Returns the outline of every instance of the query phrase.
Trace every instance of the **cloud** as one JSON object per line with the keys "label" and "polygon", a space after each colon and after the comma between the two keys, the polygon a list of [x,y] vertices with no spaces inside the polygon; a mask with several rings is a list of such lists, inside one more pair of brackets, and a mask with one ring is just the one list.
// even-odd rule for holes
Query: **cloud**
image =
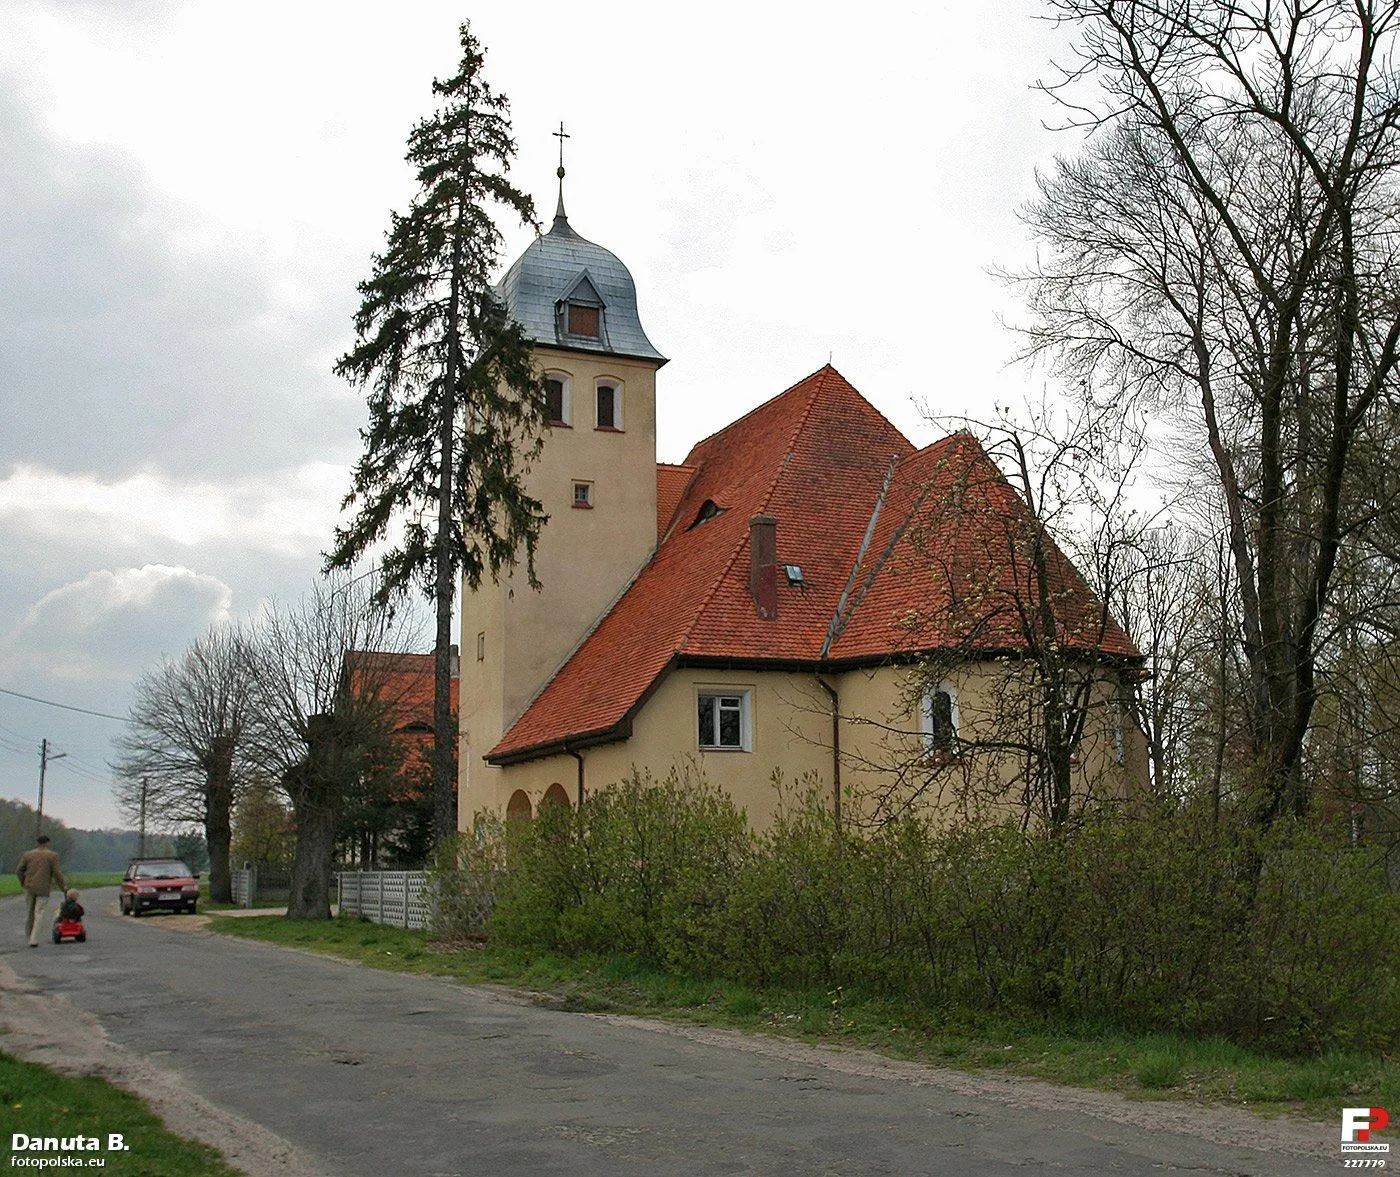
{"label": "cloud", "polygon": [[68,472],[90,472],[110,478],[140,467],[209,478],[282,468],[313,457],[344,458],[355,450],[360,397],[321,365],[348,340],[352,279],[331,293],[274,280],[255,240],[232,237],[156,191],[128,156],[113,148],[64,142],[43,129],[27,105],[19,79],[0,73],[0,154],[9,162],[0,177],[0,206],[6,209],[5,249],[0,252],[0,408],[7,425],[0,437],[0,468],[21,460]]}
{"label": "cloud", "polygon": [[149,564],[139,568],[101,569],[47,593],[28,609],[15,627],[0,639],[0,670],[12,681],[30,681],[38,675],[48,679],[129,681],[162,657],[176,654],[209,625],[229,620],[233,591],[221,579],[183,567]]}
{"label": "cloud", "polygon": [[90,474],[62,474],[30,464],[16,465],[0,482],[0,536],[23,533],[61,544],[149,550],[152,542],[191,546],[220,542],[297,558],[313,556],[328,544],[340,497],[350,481],[347,468],[315,461],[294,470],[221,482],[175,480],[152,468],[122,478],[106,479]]}

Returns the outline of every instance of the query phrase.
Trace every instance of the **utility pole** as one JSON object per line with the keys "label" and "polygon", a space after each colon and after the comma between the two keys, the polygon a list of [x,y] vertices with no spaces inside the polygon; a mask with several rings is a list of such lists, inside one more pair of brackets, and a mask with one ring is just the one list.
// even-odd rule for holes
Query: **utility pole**
{"label": "utility pole", "polygon": [[144,858],[146,853],[146,817],[148,778],[142,776],[141,785],[140,817],[138,856]]}
{"label": "utility pole", "polygon": [[49,748],[49,743],[45,737],[41,742],[41,767],[39,779],[38,804],[36,815],[35,837],[38,838],[42,832],[42,823],[46,769],[49,761],[65,757],[67,753],[50,753]]}

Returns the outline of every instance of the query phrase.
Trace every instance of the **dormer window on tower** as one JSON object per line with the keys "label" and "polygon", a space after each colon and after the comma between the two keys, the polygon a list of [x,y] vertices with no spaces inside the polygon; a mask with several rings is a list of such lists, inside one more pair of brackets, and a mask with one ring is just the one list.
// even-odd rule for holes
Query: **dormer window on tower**
{"label": "dormer window on tower", "polygon": [[556,325],[562,342],[571,339],[581,342],[601,342],[605,340],[604,321],[605,305],[599,291],[586,270],[579,273],[556,304]]}
{"label": "dormer window on tower", "polygon": [[600,335],[600,308],[571,302],[567,304],[567,325],[566,330],[568,334],[597,339]]}

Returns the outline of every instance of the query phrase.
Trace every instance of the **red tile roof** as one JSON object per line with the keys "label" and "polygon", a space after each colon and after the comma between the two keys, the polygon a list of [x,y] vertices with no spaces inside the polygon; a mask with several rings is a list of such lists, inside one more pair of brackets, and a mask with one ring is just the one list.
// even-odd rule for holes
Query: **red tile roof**
{"label": "red tile roof", "polygon": [[658,544],[664,539],[676,509],[695,471],[693,466],[657,463],[657,540]]}
{"label": "red tile roof", "polygon": [[[1018,543],[1034,530],[1031,514],[973,437],[961,433],[920,451],[829,365],[695,446],[682,467],[658,467],[658,517],[663,477],[670,493],[688,470],[677,504],[664,523],[658,550],[623,596],[487,756],[495,762],[525,759],[570,745],[625,737],[629,720],[674,661],[728,660],[744,663],[818,664],[824,644],[888,474],[890,486],[845,610],[847,622],[828,654],[831,662],[876,661],[958,646],[970,651],[1025,646],[1011,622],[1009,603],[1022,576]],[[1059,616],[1074,618],[1072,641],[1130,658],[1137,653],[1115,623],[1095,624],[1101,612],[1068,560],[1051,548],[1052,586],[1060,598]],[[749,590],[749,519],[759,513],[777,518],[777,562],[801,566],[804,585],[792,585],[780,572],[776,620],[760,620]],[[894,536],[890,559],[864,584]]]}
{"label": "red tile roof", "polygon": [[[352,692],[372,691],[391,708],[395,739],[411,750],[431,751],[434,699],[434,655],[430,653],[397,653],[350,650],[344,656],[344,669]],[[459,699],[459,678],[454,675],[450,681],[449,699],[453,714],[457,714]]]}

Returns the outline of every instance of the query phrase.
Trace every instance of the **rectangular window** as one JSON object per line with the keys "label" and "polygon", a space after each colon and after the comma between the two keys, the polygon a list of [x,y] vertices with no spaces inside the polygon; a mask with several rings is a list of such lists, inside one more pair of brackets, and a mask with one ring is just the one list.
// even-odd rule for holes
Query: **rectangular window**
{"label": "rectangular window", "polygon": [[597,428],[617,428],[616,401],[616,389],[607,385],[598,385],[597,390]]}
{"label": "rectangular window", "polygon": [[564,386],[562,381],[548,377],[545,382],[546,394],[546,413],[548,422],[552,424],[564,424]]}
{"label": "rectangular window", "polygon": [[477,636],[477,661],[484,661],[485,653],[485,631],[480,631]]}
{"label": "rectangular window", "polygon": [[568,307],[568,334],[597,338],[600,334],[600,317],[599,308],[570,303]]}
{"label": "rectangular window", "polygon": [[591,483],[581,482],[574,482],[573,487],[573,507],[578,508],[591,508],[593,504],[591,500]]}
{"label": "rectangular window", "polygon": [[743,749],[747,747],[747,693],[725,694],[702,693],[698,697],[698,740],[700,748],[719,749]]}
{"label": "rectangular window", "polygon": [[957,739],[957,712],[956,701],[951,689],[942,684],[926,689],[922,699],[921,710],[921,725],[925,752],[950,752],[954,750]]}

